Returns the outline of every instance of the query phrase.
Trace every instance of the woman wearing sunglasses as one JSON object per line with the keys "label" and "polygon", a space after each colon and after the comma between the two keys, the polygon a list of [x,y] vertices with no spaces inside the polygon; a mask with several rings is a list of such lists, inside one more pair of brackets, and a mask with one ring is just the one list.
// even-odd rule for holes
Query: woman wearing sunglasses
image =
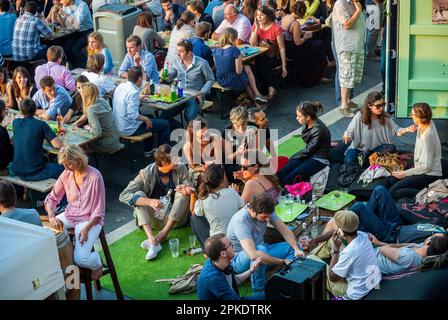
{"label": "woman wearing sunglasses", "polygon": [[375,152],[396,152],[396,146],[392,144],[392,136],[401,136],[407,133],[416,131],[416,126],[412,125],[406,128],[400,128],[385,112],[385,102],[381,92],[374,91],[369,93],[360,112],[355,115],[344,134],[343,139],[346,144],[351,143],[345,154],[344,163],[348,171],[358,167],[357,162],[358,154],[365,153],[365,160],[371,154]]}
{"label": "woman wearing sunglasses", "polygon": [[[270,165],[269,160],[260,153],[256,151],[247,151],[242,155],[240,166],[241,170],[234,173],[235,178],[243,181],[244,185],[241,197],[245,203],[248,203],[252,195],[256,193],[263,192],[271,195],[275,202],[277,202],[281,191],[281,187],[277,178],[274,174],[269,174],[268,169]],[[263,167],[266,170],[262,170]]]}

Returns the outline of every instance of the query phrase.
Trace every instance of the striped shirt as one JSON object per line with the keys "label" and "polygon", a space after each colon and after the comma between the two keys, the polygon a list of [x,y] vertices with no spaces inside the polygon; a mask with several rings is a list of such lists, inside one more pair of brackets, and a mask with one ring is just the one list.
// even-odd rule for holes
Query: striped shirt
{"label": "striped shirt", "polygon": [[12,49],[14,60],[19,61],[31,60],[40,49],[43,48],[40,44],[40,35],[47,36],[51,35],[52,31],[45,23],[45,22],[29,13],[26,12],[16,20],[13,37]]}
{"label": "striped shirt", "polygon": [[[76,185],[74,177],[74,172],[69,170],[64,170],[56,182],[52,190],[45,200],[45,207],[54,211],[65,194],[67,198],[68,204],[65,210],[65,215],[68,221],[71,225],[75,225],[79,223],[92,220],[97,217],[101,217],[99,224],[103,226],[105,211],[105,188],[103,179],[101,173],[95,168],[88,166],[87,172],[80,187]],[[49,214],[49,217],[54,217],[54,214]]]}

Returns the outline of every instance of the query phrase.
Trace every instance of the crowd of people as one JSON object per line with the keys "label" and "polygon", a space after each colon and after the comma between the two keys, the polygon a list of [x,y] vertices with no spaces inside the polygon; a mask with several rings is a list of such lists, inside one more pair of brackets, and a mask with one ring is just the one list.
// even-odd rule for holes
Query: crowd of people
{"label": "crowd of people", "polygon": [[[148,238],[139,245],[146,251],[146,260],[155,260],[171,230],[190,223],[193,233],[198,237],[207,259],[198,282],[198,299],[239,299],[238,284],[250,277],[253,294],[249,299],[264,299],[266,272],[276,266],[288,265],[295,259],[306,255],[294,234],[274,211],[284,188],[297,180],[308,181],[315,174],[331,165],[332,136],[329,129],[317,115],[324,110],[321,103],[305,101],[298,105],[295,114],[305,146],[290,157],[280,169],[275,165],[277,157],[264,109],[277,93],[279,76],[287,77],[289,59],[302,86],[311,86],[325,79],[324,71],[327,66],[337,65],[336,83],[341,99],[340,109],[344,115],[352,116],[351,88],[361,81],[364,63],[366,20],[363,5],[357,0],[320,1],[316,0],[294,1],[212,1],[205,7],[201,0],[188,1],[184,7],[169,0],[161,0],[161,29],[171,31],[165,63],[169,74],[161,78],[156,58],[156,48],[165,46],[165,41],[154,29],[150,4],[139,16],[132,35],[126,39],[126,54],[120,66],[116,66],[101,34],[93,31],[92,12],[98,8],[98,2],[90,8],[83,0],[53,0],[53,6],[29,1],[12,6],[9,0],[0,0],[0,24],[11,27],[1,34],[0,45],[0,56],[10,56],[17,62],[46,58],[48,62],[31,71],[20,65],[13,70],[0,69],[0,123],[10,108],[19,111],[21,116],[12,121],[13,145],[5,128],[0,126],[0,173],[14,175],[27,182],[55,178],[56,183],[43,202],[50,222],[56,228],[75,228],[75,264],[92,270],[93,279],[101,277],[102,265],[100,256],[91,250],[104,224],[105,212],[105,188],[101,172],[87,164],[90,153],[110,153],[120,149],[119,136],[136,136],[148,132],[156,133],[156,141],[145,140],[145,157],[153,157],[154,162],[141,170],[119,195],[119,200],[132,208],[137,222]],[[418,266],[426,256],[441,254],[448,250],[447,230],[437,225],[405,224],[394,203],[402,197],[414,197],[423,188],[442,177],[441,146],[429,104],[419,103],[412,106],[411,116],[414,124],[406,128],[399,128],[385,111],[384,99],[380,92],[370,92],[360,111],[354,116],[343,136],[344,144],[350,144],[344,156],[344,171],[359,173],[359,154],[366,158],[374,152],[396,152],[392,137],[416,132],[413,167],[393,172],[386,187],[375,188],[367,205],[357,201],[350,209],[337,212],[320,237],[311,240],[308,258],[329,259],[327,288],[334,296],[343,299],[362,299],[381,279],[381,274],[393,274]],[[156,117],[139,113],[144,83],[169,83],[175,79],[182,81],[184,88],[201,92],[199,96]],[[246,93],[254,102],[254,108],[238,106],[231,109],[229,124],[220,131],[210,128],[204,118],[199,117],[200,107],[216,80],[225,89]],[[82,147],[63,143],[46,122],[60,116],[73,126],[87,128],[97,139]],[[4,216],[40,225],[36,211],[16,208],[15,188],[4,180],[0,184],[0,212]],[[47,47],[41,45],[39,37],[51,35],[53,23],[77,29],[68,41]],[[173,119],[182,111],[188,124],[182,149],[177,151],[169,135],[179,125]],[[268,47],[268,51],[248,64],[243,62],[239,44]],[[265,242],[264,235],[269,222],[285,241],[270,244]],[[46,139],[58,152],[57,164],[44,157],[43,143]],[[107,75],[115,70],[123,81],[117,85]],[[69,71],[75,68],[87,69],[75,79]],[[367,42],[369,56],[374,55],[375,40]],[[212,50],[205,43],[210,38],[218,42]],[[378,1],[369,1],[367,8],[379,13],[372,5],[378,5]],[[377,276],[370,281],[369,267]]]}

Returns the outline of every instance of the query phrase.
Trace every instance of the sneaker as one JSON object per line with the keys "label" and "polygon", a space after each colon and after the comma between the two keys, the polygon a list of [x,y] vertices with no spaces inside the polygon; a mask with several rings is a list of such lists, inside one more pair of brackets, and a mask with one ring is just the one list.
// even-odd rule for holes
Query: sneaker
{"label": "sneaker", "polygon": [[149,250],[148,248],[148,253],[146,255],[146,260],[151,260],[156,258],[159,251],[160,252],[162,249],[162,247],[159,242],[157,245],[150,245]]}
{"label": "sneaker", "polygon": [[267,103],[268,101],[266,97],[259,95],[258,95],[253,99],[257,102],[262,103]]}
{"label": "sneaker", "polygon": [[354,113],[349,109],[351,108],[342,108],[340,107],[339,109],[342,114],[346,117],[353,117],[354,115]]}
{"label": "sneaker", "polygon": [[149,158],[153,157],[155,151],[153,150],[149,151],[144,152],[144,156],[145,158]]}
{"label": "sneaker", "polygon": [[142,243],[141,241],[141,248],[147,250],[149,249],[151,245],[148,239],[146,241],[145,239]]}
{"label": "sneaker", "polygon": [[352,109],[353,109],[357,110],[361,108],[360,106],[352,101],[349,101],[348,106]]}

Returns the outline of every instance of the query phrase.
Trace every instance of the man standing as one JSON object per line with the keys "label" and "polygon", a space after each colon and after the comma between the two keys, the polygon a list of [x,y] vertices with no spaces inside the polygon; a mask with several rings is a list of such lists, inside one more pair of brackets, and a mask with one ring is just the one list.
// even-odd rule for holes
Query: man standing
{"label": "man standing", "polygon": [[185,8],[184,7],[177,4],[173,4],[171,0],[160,0],[163,9],[162,13],[163,25],[161,29],[164,31],[172,30],[174,26],[175,26],[177,21],[185,10]]}
{"label": "man standing", "polygon": [[185,104],[171,110],[162,112],[161,117],[167,119],[171,119],[185,109],[184,114],[187,123],[195,118],[200,111],[199,106],[203,102],[205,94],[209,92],[212,87],[215,80],[213,73],[207,61],[194,55],[192,51],[193,49],[192,43],[187,40],[181,40],[177,46],[177,57],[169,67],[169,81],[173,80],[176,77],[182,84],[184,90],[189,90],[200,91],[201,95],[186,102]]}
{"label": "man standing", "polygon": [[232,243],[222,232],[207,239],[204,246],[204,252],[208,258],[205,262],[197,283],[198,300],[264,300],[265,298],[263,293],[256,295],[244,297],[240,297],[239,293],[238,286],[252,275],[262,261],[261,257],[257,258],[252,264],[250,269],[240,274],[236,274],[230,265],[231,261],[234,256],[234,251]]}
{"label": "man standing", "polygon": [[130,35],[126,41],[126,45],[127,53],[117,74],[122,78],[126,79],[128,76],[128,70],[133,66],[137,67],[141,67],[145,73],[146,81],[153,80],[154,83],[159,83],[159,75],[158,75],[156,62],[154,57],[151,53],[146,51],[142,49],[141,44],[141,38],[135,35]]}
{"label": "man standing", "polygon": [[[113,98],[113,114],[116,127],[121,136],[133,136],[140,135],[146,132],[157,132],[158,136],[159,144],[169,143],[170,135],[170,127],[168,122],[163,119],[150,119],[146,116],[140,114],[140,99],[139,95],[143,80],[143,72],[141,67],[130,67],[127,73],[127,82],[120,84],[115,90]],[[145,142],[145,157],[152,155],[152,141],[148,139]]]}
{"label": "man standing", "polygon": [[[293,233],[281,220],[274,212],[275,202],[269,194],[263,193],[256,193],[251,198],[249,204],[235,214],[230,221],[227,230],[227,235],[231,241],[235,251],[235,255],[231,263],[236,273],[242,273],[250,269],[251,263],[261,256],[263,263],[251,276],[251,282],[254,295],[264,291],[265,274],[268,265],[278,265],[289,264],[294,257],[300,256],[304,256],[297,243]],[[273,225],[286,241],[267,245],[264,241],[264,236],[268,221]]]}
{"label": "man standing", "polygon": [[33,0],[25,3],[25,13],[17,19],[14,30],[12,45],[12,50],[13,56],[16,61],[36,60],[45,58],[46,48],[40,45],[40,36],[47,36],[51,35],[52,31],[46,24],[44,20],[37,17],[35,15],[37,11],[37,5]]}
{"label": "man standing", "polygon": [[12,56],[12,49],[11,44],[13,40],[14,27],[17,17],[14,13],[9,12],[11,4],[10,5],[10,0],[0,0],[0,24],[2,27],[2,31],[0,34],[0,55],[8,56]]}
{"label": "man standing", "polygon": [[[134,208],[134,215],[136,218],[139,226],[143,228],[148,238],[140,244],[142,248],[148,250],[146,257],[147,261],[154,259],[162,248],[161,244],[167,237],[171,229],[183,226],[188,220],[190,195],[192,188],[185,186],[189,185],[188,172],[188,168],[183,164],[179,164],[179,159],[171,156],[171,147],[165,144],[158,147],[154,154],[154,163],[141,170],[135,179],[129,183],[127,187],[122,191],[119,197],[120,201]],[[172,206],[166,203],[164,204],[159,200],[166,196],[170,196],[169,202]],[[153,233],[153,228],[160,231],[156,237]]]}
{"label": "man standing", "polygon": [[224,30],[230,27],[235,29],[238,33],[238,38],[236,42],[237,45],[248,43],[252,32],[251,23],[247,17],[239,13],[238,9],[232,4],[230,4],[225,7],[224,12],[224,19],[217,29],[212,35],[212,40],[218,40],[220,35],[224,32]]}
{"label": "man standing", "polygon": [[45,120],[56,120],[57,115],[59,110],[63,117],[67,112],[69,108],[72,103],[72,99],[68,93],[62,86],[56,85],[54,79],[49,76],[45,76],[39,81],[41,88],[33,97],[34,102],[35,101],[38,108],[41,108],[36,111],[36,115]]}
{"label": "man standing", "polygon": [[362,6],[359,0],[339,0],[335,3],[333,11],[332,18],[334,42],[337,59],[337,65],[339,77],[339,82],[341,89],[341,102],[340,109],[341,113],[348,117],[354,116],[350,108],[355,105],[350,100],[350,94],[356,83],[360,83],[363,75],[364,59],[365,35],[366,29],[365,16],[362,10]]}

